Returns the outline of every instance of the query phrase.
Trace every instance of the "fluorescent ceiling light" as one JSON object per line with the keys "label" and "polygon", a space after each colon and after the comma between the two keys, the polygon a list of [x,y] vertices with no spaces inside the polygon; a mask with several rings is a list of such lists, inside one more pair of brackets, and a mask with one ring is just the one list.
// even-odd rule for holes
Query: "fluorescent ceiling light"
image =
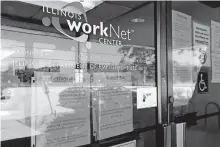
{"label": "fluorescent ceiling light", "polygon": [[41,51],[49,52],[53,52],[54,49],[55,51],[56,47],[54,44],[42,43],[34,43],[33,46],[33,48],[38,50]]}
{"label": "fluorescent ceiling light", "polygon": [[[81,2],[84,7],[87,8],[91,9],[95,7],[97,2],[101,2],[100,3],[103,1],[99,0],[94,0],[96,1],[92,0],[83,0],[85,1],[79,0],[75,0],[76,1]],[[61,1],[63,1],[69,3],[74,2],[74,0],[60,0]]]}
{"label": "fluorescent ceiling light", "polygon": [[62,9],[62,7],[73,2],[77,2],[75,1],[81,2],[85,9],[87,11],[94,8],[96,6],[102,3],[104,1],[102,0],[65,0],[49,1],[36,1],[28,0],[30,1],[24,0],[18,0],[20,1],[27,2],[25,3],[30,3],[36,5],[48,7],[58,9]]}
{"label": "fluorescent ceiling light", "polygon": [[80,2],[82,4],[85,9],[86,13],[87,11],[92,9],[98,5],[99,5],[104,1],[102,0],[74,0],[76,1],[73,0],[59,0],[67,3],[77,2],[75,1]]}
{"label": "fluorescent ceiling light", "polygon": [[131,22],[136,23],[140,23],[145,22],[145,19],[141,18],[135,18],[131,20]]}
{"label": "fluorescent ceiling light", "polygon": [[46,52],[53,52],[53,50],[46,49],[42,49],[41,51]]}

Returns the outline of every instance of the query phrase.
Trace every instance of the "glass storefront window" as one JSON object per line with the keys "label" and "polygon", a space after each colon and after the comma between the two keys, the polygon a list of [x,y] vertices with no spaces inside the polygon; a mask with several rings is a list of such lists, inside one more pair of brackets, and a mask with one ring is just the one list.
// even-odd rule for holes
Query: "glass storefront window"
{"label": "glass storefront window", "polygon": [[[33,84],[35,83],[36,73],[40,72],[45,73],[51,73],[51,75],[62,74],[70,74],[73,76],[75,72],[74,70],[76,62],[75,59],[75,53],[77,49],[77,43],[67,39],[59,38],[58,43],[56,40],[57,38],[53,36],[46,36],[42,33],[37,32],[25,29],[17,29],[17,31],[13,30],[16,28],[2,27],[2,34],[1,39],[2,44],[1,51],[3,53],[1,59],[1,93],[1,114],[2,114],[1,118],[2,130],[4,130],[2,133],[2,140],[8,140],[26,137],[30,137],[32,132],[31,133],[31,128],[34,128],[33,124],[33,120],[35,111],[34,108],[40,106],[40,109],[44,110],[44,112],[48,112],[48,109],[43,109],[48,107],[48,99],[44,95],[44,91],[39,91],[38,95],[37,97],[34,89],[35,85]],[[58,103],[53,94],[53,100],[52,105]],[[16,131],[20,133],[13,136],[10,134]],[[49,89],[51,93],[54,93],[54,90],[50,89],[51,87]],[[34,98],[39,99],[37,104]]]}
{"label": "glass storefront window", "polygon": [[[154,12],[154,3],[141,1],[108,1],[75,2],[69,3],[67,1],[41,2],[5,2],[2,3],[2,25],[1,68],[1,121],[2,141],[7,141],[25,138],[31,138],[31,144],[37,147],[70,146],[77,146],[88,145],[93,142],[97,141],[101,141],[130,133],[139,130],[156,125],[157,94],[156,71],[155,23]],[[133,138],[139,147],[145,146],[150,141],[146,134],[156,135],[152,131]],[[21,132],[12,134],[12,132]]]}

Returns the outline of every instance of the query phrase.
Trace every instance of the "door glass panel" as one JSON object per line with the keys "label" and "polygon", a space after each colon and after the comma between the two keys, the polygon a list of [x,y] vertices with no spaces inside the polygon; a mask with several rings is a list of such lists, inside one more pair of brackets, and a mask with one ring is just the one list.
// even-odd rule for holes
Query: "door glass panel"
{"label": "door glass panel", "polygon": [[[93,124],[95,136],[97,140],[101,140],[113,137],[121,134],[125,134],[134,130],[156,125],[156,117],[157,97],[155,75],[156,64],[155,57],[154,34],[154,4],[150,3],[129,1],[118,2],[107,2],[92,10],[87,13],[88,18],[88,22],[94,25],[101,25],[103,22],[105,27],[109,27],[105,34],[102,34],[101,30],[94,34],[89,35],[89,50],[84,43],[80,44],[80,62],[84,65],[89,63],[89,70],[87,71],[90,75],[91,80],[92,100],[94,110],[93,117],[94,124]],[[133,10],[137,5],[141,5],[139,9]],[[108,14],[105,14],[106,11],[112,12]]]}
{"label": "door glass panel", "polygon": [[[220,123],[219,114],[220,110],[219,87],[220,89],[219,79],[220,43],[220,6],[218,2],[172,2],[172,34],[173,56],[173,79],[174,107],[174,115],[177,117],[194,112],[196,112],[196,116],[204,116],[196,122],[197,124],[187,129],[187,138],[186,142],[188,147],[199,146],[203,147],[210,146],[216,147],[220,145],[219,139],[220,135]],[[209,117],[205,114],[213,114],[217,114],[213,117]],[[198,136],[199,140],[195,140],[193,136]]]}

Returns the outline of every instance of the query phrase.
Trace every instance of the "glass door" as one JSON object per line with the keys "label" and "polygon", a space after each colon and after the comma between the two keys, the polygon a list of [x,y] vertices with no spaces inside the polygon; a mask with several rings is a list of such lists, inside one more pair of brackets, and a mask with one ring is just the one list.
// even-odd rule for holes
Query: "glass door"
{"label": "glass door", "polygon": [[[150,143],[152,147],[156,145],[156,136],[155,127],[157,123],[157,95],[156,72],[156,58],[155,35],[155,18],[154,16],[155,10],[153,2],[139,1],[105,1],[93,9],[86,12],[88,23],[94,26],[100,27],[101,29],[88,35],[89,39],[87,43],[80,43],[79,56],[80,69],[83,73],[83,76],[88,73],[90,76],[90,88],[91,92],[93,129],[92,131],[95,142],[96,140],[102,146],[110,146],[128,142],[129,141],[135,141],[137,147],[143,147]],[[104,27],[104,33],[101,27]]]}
{"label": "glass door", "polygon": [[220,106],[219,91],[220,87],[219,83],[220,73],[219,75],[220,59],[220,7],[219,2],[194,2],[172,2],[172,21],[170,21],[170,25],[172,25],[172,62],[173,70],[171,74],[173,75],[173,86],[172,84],[174,99],[174,108],[173,112],[176,123],[186,123],[186,138],[185,142],[186,147],[196,147],[194,146],[205,147],[209,146],[218,147],[220,144],[219,140],[220,136]]}

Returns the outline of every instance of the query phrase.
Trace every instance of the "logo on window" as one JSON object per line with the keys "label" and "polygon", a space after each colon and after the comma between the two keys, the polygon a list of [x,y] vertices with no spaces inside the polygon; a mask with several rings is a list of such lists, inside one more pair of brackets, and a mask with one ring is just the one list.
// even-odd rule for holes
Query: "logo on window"
{"label": "logo on window", "polygon": [[[106,44],[110,45],[121,46],[123,40],[131,40],[131,34],[135,31],[131,29],[127,29],[125,30],[118,26],[110,24],[106,25],[105,26],[104,22],[99,22],[99,24],[94,24],[92,25],[88,23],[87,14],[86,16],[86,11],[81,2],[77,1],[65,5],[65,6],[59,9],[50,8],[45,6],[43,6],[43,13],[49,14],[53,16],[50,18],[47,16],[43,17],[42,22],[44,26],[49,26],[52,24],[54,28],[62,34],[69,38],[78,42],[85,43],[85,45],[88,49],[92,46],[91,45],[88,41],[89,35],[95,35],[102,36],[97,40],[102,44]],[[66,33],[62,27],[65,23],[70,32],[74,32],[78,35],[73,36]],[[64,22],[63,18],[65,18]]]}

